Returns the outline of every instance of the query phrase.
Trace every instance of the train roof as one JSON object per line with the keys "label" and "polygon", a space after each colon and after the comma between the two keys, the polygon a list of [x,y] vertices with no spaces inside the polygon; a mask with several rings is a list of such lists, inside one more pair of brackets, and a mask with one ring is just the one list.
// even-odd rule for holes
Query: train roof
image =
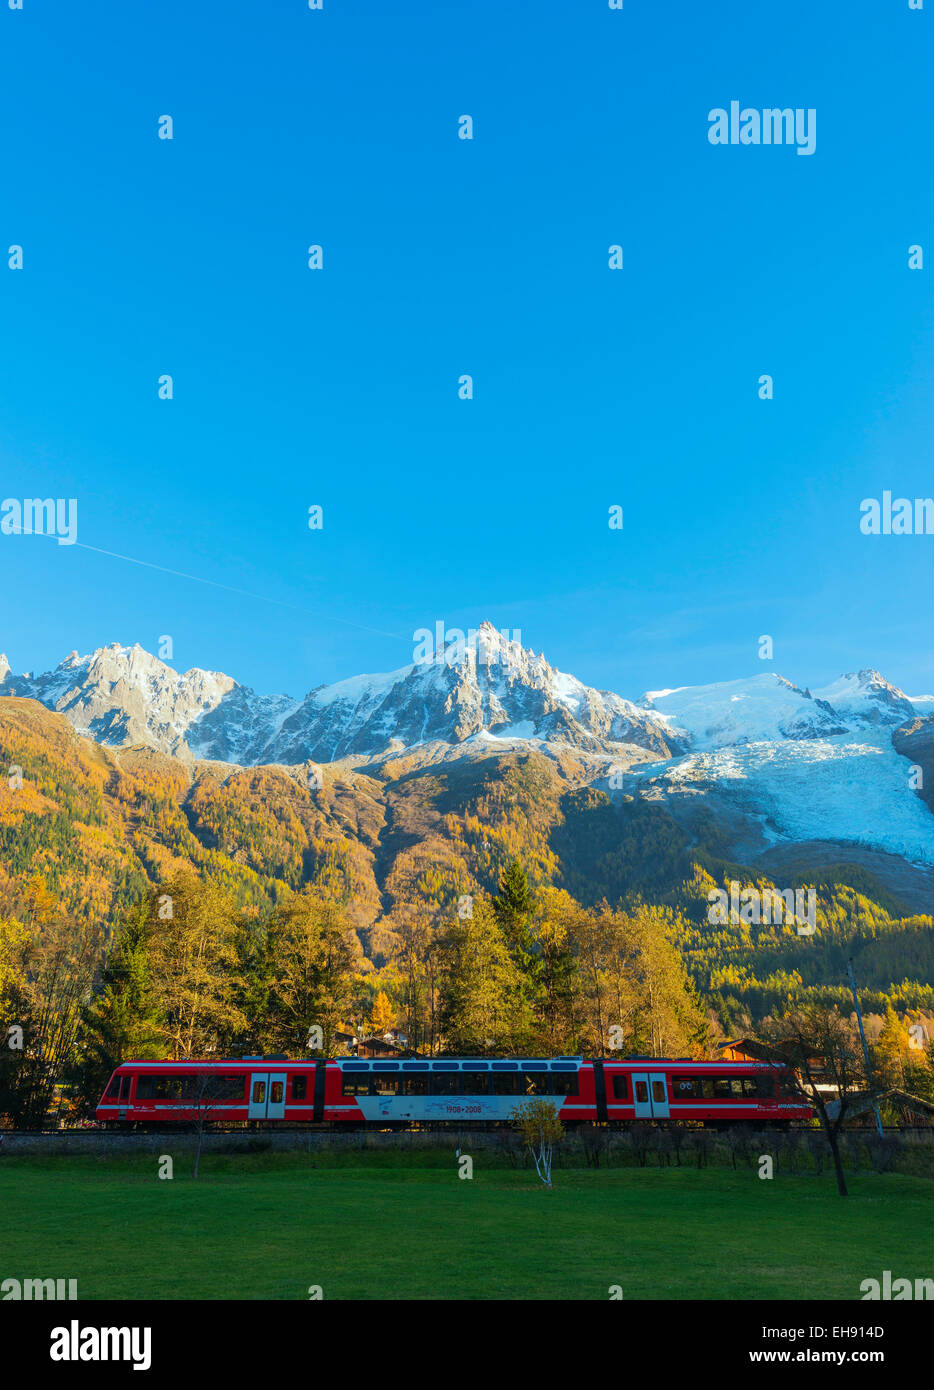
{"label": "train roof", "polygon": [[685,1057],[666,1058],[637,1056],[615,1056],[595,1058],[563,1056],[550,1058],[516,1057],[431,1057],[361,1058],[357,1057],[293,1058],[277,1055],[267,1056],[214,1057],[199,1059],[127,1059],[116,1067],[179,1068],[247,1065],[269,1069],[274,1063],[283,1066],[314,1066],[321,1062],[331,1065],[350,1066],[355,1069],[411,1067],[516,1067],[555,1068],[566,1071],[572,1067],[597,1063],[619,1065],[669,1066],[674,1065],[723,1069],[773,1069],[784,1064],[752,1060],[734,1061]]}

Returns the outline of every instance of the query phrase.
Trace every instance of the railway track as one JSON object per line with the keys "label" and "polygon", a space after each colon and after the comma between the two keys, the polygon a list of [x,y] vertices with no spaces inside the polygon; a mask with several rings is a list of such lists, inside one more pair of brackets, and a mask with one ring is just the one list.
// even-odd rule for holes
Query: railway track
{"label": "railway track", "polygon": [[[229,1126],[207,1126],[204,1135],[228,1135],[246,1138],[272,1134],[293,1136],[322,1135],[359,1135],[374,1133],[455,1135],[472,1131],[488,1133],[511,1128],[508,1124],[459,1122],[446,1121],[435,1125],[423,1124],[401,1127],[392,1126],[339,1124],[310,1124],[291,1126],[262,1121]],[[67,1138],[82,1137],[106,1139],[134,1134],[191,1134],[196,1131],[190,1123],[157,1124],[95,1129],[75,1126],[52,1129],[16,1129],[0,1130],[0,1151],[6,1138]],[[934,1141],[934,1126],[885,1127],[885,1136],[917,1137],[930,1136]],[[663,1122],[640,1121],[635,1123],[617,1122],[599,1128],[604,1132],[619,1133],[643,1126],[651,1130],[672,1128]],[[793,1123],[789,1126],[750,1125],[750,1131],[759,1133],[773,1129],[785,1133],[821,1133],[808,1123]],[[853,1136],[874,1135],[878,1132],[874,1125],[846,1126],[842,1134]],[[704,1132],[709,1134],[729,1132],[709,1125]],[[692,1133],[703,1126],[690,1127],[673,1122]],[[582,1131],[592,1134],[597,1127],[581,1126]],[[734,1126],[740,1132],[745,1132],[746,1126]]]}

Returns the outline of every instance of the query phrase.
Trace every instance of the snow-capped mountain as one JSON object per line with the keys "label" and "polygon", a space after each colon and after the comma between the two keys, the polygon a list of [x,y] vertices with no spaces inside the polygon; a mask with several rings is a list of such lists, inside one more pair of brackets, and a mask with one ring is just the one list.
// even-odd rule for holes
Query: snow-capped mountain
{"label": "snow-capped mountain", "polygon": [[688,754],[665,763],[633,768],[623,781],[627,794],[663,803],[676,819],[699,835],[703,825],[718,821],[732,840],[734,851],[748,860],[781,842],[844,841],[884,850],[916,863],[934,864],[934,816],[923,801],[908,758],[892,742],[898,730],[876,728],[824,738],[768,740],[736,743]]}
{"label": "snow-capped mountain", "polygon": [[295,703],[279,696],[258,696],[226,675],[195,668],[181,675],[136,644],[127,648],[115,643],[83,657],[74,651],[50,673],[13,676],[5,656],[0,656],[0,694],[31,698],[65,715],[77,731],[107,745],[146,744],[175,755],[187,755],[186,735],[207,713],[225,704],[230,729],[251,729],[259,725],[269,728],[279,713]]}
{"label": "snow-capped mountain", "polygon": [[624,783],[625,794],[663,802],[674,817],[702,835],[702,821],[726,826],[736,848],[751,857],[782,841],[843,841],[880,848],[915,862],[934,863],[934,820],[927,805],[924,776],[931,763],[932,721],[915,714],[928,703],[923,698],[913,701],[872,668],[846,674],[812,693],[773,673],[703,686],[649,692],[640,703],[663,718],[673,737],[686,741],[689,751],[679,758],[631,769]]}
{"label": "snow-capped mountain", "polygon": [[815,700],[824,701],[850,724],[893,726],[911,719],[916,712],[913,702],[900,690],[872,668],[864,668],[858,672],[845,674],[830,684],[812,693]]}
{"label": "snow-capped mountain", "polygon": [[445,646],[431,659],[382,675],[363,676],[315,689],[283,722],[263,752],[264,760],[294,763],[308,758],[324,761],[437,742],[458,745],[470,740],[534,740],[565,745],[600,754],[620,745],[632,745],[664,758],[684,747],[655,715],[610,692],[597,691],[554,669],[544,657],[503,636],[486,622],[470,642]]}
{"label": "snow-capped mountain", "polygon": [[658,716],[610,692],[593,690],[484,623],[468,643],[450,643],[429,659],[385,674],[360,676],[314,689],[300,702],[285,696],[262,696],[223,674],[196,669],[180,674],[141,648],[113,645],[81,658],[74,652],[52,672],[38,676],[14,676],[3,658],[0,694],[30,697],[66,715],[77,730],[112,746],[145,743],[171,754],[243,764],[325,762],[435,743],[459,746],[470,740],[533,740],[608,754],[627,746],[664,758],[684,749]]}
{"label": "snow-capped mountain", "polygon": [[914,861],[934,864],[934,825],[928,784],[934,777],[934,702],[929,696],[910,699],[872,668],[848,674],[813,692],[771,673],[706,685],[651,691],[635,702],[589,687],[486,623],[465,643],[456,643],[390,673],[358,676],[316,688],[300,700],[283,695],[261,695],[224,674],[197,669],[181,673],[141,648],[113,645],[84,656],[73,653],[48,674],[16,676],[0,655],[0,695],[29,697],[64,715],[76,730],[110,746],[148,745],[181,758],[211,760],[242,765],[326,763],[349,759],[375,763],[406,750],[434,760],[534,746],[559,757],[559,749],[572,750],[582,778],[607,787],[612,797],[659,800],[688,828],[717,823],[746,853],[763,852],[779,841],[843,840],[882,849]]}
{"label": "snow-capped mountain", "polygon": [[826,700],[813,697],[779,675],[764,673],[747,679],[647,693],[640,702],[658,714],[676,737],[686,738],[695,749],[703,749],[768,740],[817,738],[846,732],[847,724]]}

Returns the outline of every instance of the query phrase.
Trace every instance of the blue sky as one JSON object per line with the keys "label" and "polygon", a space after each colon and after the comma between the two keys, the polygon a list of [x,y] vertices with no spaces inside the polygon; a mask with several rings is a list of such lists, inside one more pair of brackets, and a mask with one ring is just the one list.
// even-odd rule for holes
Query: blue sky
{"label": "blue sky", "polygon": [[[175,666],[218,668],[261,690],[301,694],[320,682],[407,663],[416,627],[492,620],[588,683],[626,693],[776,670],[815,687],[839,672],[873,664],[912,694],[934,689],[931,619],[934,536],[863,537],[858,524],[863,497],[934,495],[934,312],[932,13],[890,0],[846,4],[626,0],[621,14],[601,0],[331,0],[314,13],[300,0],[96,0],[25,0],[22,12],[0,9],[0,332],[0,498],[77,497],[80,545],[0,534],[1,646],[16,669],[47,669],[72,650],[173,636]],[[817,109],[817,151],[709,145],[707,111],[730,103]],[[928,268],[908,270],[908,245],[923,244]],[[309,244],[324,246],[324,271],[307,270]],[[24,270],[7,270],[7,246],[24,246]],[[173,375],[175,399],[156,398],[160,374]],[[775,640],[774,663],[756,658],[763,633]],[[774,400],[757,399],[760,374],[774,376]],[[460,374],[474,376],[475,399],[458,400]],[[324,529],[308,531],[309,505],[324,506]],[[460,115],[473,116],[474,141],[456,138]],[[607,268],[612,243],[624,246],[624,271]],[[624,530],[608,529],[609,505],[624,507]],[[173,116],[174,140],[156,139],[161,115]]]}

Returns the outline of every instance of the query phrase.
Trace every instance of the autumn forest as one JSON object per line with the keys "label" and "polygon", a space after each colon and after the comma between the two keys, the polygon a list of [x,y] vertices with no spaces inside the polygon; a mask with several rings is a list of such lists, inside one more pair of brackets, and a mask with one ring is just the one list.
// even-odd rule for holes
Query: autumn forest
{"label": "autumn forest", "polygon": [[732,859],[716,836],[692,844],[661,806],[616,804],[588,785],[574,754],[511,753],[426,766],[399,757],[363,771],[344,764],[326,767],[323,787],[310,784],[302,769],[183,762],[147,749],[108,749],[76,735],[64,719],[29,700],[7,699],[0,708],[0,759],[10,775],[0,780],[0,1025],[9,1040],[0,1060],[0,1124],[39,1123],[52,1112],[73,1119],[90,1113],[114,1065],[125,1058],[308,1054],[311,1028],[319,1028],[324,1053],[341,1051],[343,1034],[402,1032],[409,1048],[430,1053],[603,1054],[609,1048],[654,1055],[705,1055],[724,1037],[748,1032],[804,1000],[850,1009],[845,962],[853,957],[874,1041],[894,1083],[934,1096],[929,1050],[911,1048],[909,1029],[920,1021],[928,1038],[934,1009],[934,920],[914,911],[858,864],[799,865],[792,882],[817,886],[817,931],[805,938],[787,926],[710,923],[707,894],[733,880],[767,889],[773,881]]}

